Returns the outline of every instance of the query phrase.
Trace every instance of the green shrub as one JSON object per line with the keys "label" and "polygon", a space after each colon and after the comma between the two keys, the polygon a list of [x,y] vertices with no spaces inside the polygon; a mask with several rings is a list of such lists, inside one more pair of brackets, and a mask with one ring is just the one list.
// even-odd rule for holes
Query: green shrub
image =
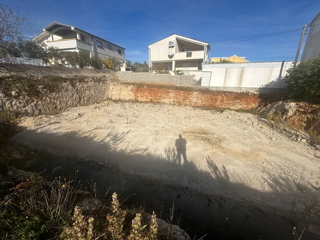
{"label": "green shrub", "polygon": [[75,67],[79,67],[82,69],[86,68],[86,67],[90,66],[90,55],[88,52],[82,51],[78,51],[80,52],[64,52],[61,54],[65,59],[70,66]]}
{"label": "green shrub", "polygon": [[288,74],[286,77],[286,90],[284,98],[287,100],[302,101],[314,104],[320,104],[320,56],[319,58],[312,60],[302,62],[297,66],[288,70]]}
{"label": "green shrub", "polygon": [[37,174],[33,174],[29,178],[9,190],[14,191],[7,196],[15,196],[13,197],[7,197],[5,201],[1,202],[0,207],[0,233],[5,235],[7,239],[47,239],[47,236],[56,237],[60,234],[57,229],[70,223],[72,219],[72,210],[77,196],[76,191],[76,185],[72,181],[62,180],[58,178],[51,182],[43,181]]}
{"label": "green shrub", "polygon": [[102,60],[97,56],[95,56],[91,58],[90,61],[90,65],[94,68],[98,70],[101,70],[103,68],[104,64]]}
{"label": "green shrub", "polygon": [[78,64],[81,69],[85,69],[84,68],[89,66],[91,61],[90,60],[90,54],[88,52],[80,51],[78,54]]}

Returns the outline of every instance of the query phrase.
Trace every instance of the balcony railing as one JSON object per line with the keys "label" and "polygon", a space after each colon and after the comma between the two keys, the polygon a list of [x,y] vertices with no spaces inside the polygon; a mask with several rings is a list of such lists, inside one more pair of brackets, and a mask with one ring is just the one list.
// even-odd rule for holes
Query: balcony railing
{"label": "balcony railing", "polygon": [[204,51],[189,51],[185,52],[176,52],[174,55],[173,59],[176,60],[186,60],[191,59],[189,60],[196,59],[203,59],[204,55]]}
{"label": "balcony railing", "polygon": [[74,49],[78,48],[79,49],[86,50],[90,51],[92,47],[92,44],[87,42],[82,41],[75,38],[71,38],[73,39],[64,39],[53,41],[48,41],[45,43],[49,46],[47,47],[54,47],[60,49]]}

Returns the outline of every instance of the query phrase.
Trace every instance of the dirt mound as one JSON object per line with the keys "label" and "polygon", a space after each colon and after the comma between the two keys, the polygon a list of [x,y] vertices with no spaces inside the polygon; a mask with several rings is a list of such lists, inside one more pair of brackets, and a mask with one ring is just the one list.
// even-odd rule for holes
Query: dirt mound
{"label": "dirt mound", "polygon": [[307,134],[309,134],[304,137],[310,139],[311,143],[316,145],[320,143],[320,107],[316,105],[312,105],[304,102],[280,102],[271,103],[260,111],[266,113],[268,118],[274,121],[274,125],[279,125],[277,126],[284,127],[294,129],[300,131],[302,131]]}

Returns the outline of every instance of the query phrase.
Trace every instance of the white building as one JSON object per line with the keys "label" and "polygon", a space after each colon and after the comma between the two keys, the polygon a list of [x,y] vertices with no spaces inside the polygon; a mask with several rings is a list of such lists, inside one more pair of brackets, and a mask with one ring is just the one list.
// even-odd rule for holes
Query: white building
{"label": "white building", "polygon": [[75,52],[84,51],[90,53],[90,57],[97,56],[103,59],[106,58],[114,58],[122,63],[125,59],[125,48],[108,41],[75,27],[55,22],[44,28],[42,33],[35,37],[33,40],[36,40],[41,43],[45,43],[49,47],[54,47],[59,49],[65,52]]}
{"label": "white building", "polygon": [[309,26],[309,31],[307,39],[305,45],[304,50],[302,55],[301,60],[302,61],[313,59],[320,57],[320,11],[311,22],[308,26]]}
{"label": "white building", "polygon": [[204,42],[193,39],[175,34],[172,35],[148,46],[149,56],[149,67],[155,70],[162,70],[173,71],[180,70],[185,72],[192,71],[201,71],[202,67],[202,64],[207,62],[208,56],[208,52],[210,49],[209,43]]}

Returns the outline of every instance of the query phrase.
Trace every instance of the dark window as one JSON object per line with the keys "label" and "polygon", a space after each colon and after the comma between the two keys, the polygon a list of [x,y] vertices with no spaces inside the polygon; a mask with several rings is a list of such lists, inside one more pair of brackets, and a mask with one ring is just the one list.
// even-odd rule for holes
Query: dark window
{"label": "dark window", "polygon": [[102,42],[98,41],[96,41],[96,45],[101,48],[102,48]]}
{"label": "dark window", "polygon": [[85,41],[85,39],[84,35],[80,34],[80,39],[81,41]]}
{"label": "dark window", "polygon": [[121,49],[118,49],[118,52],[121,56],[122,53]]}
{"label": "dark window", "polygon": [[107,47],[109,49],[111,49],[111,45],[108,44]]}
{"label": "dark window", "polygon": [[186,57],[192,57],[192,52],[187,52],[186,55]]}

